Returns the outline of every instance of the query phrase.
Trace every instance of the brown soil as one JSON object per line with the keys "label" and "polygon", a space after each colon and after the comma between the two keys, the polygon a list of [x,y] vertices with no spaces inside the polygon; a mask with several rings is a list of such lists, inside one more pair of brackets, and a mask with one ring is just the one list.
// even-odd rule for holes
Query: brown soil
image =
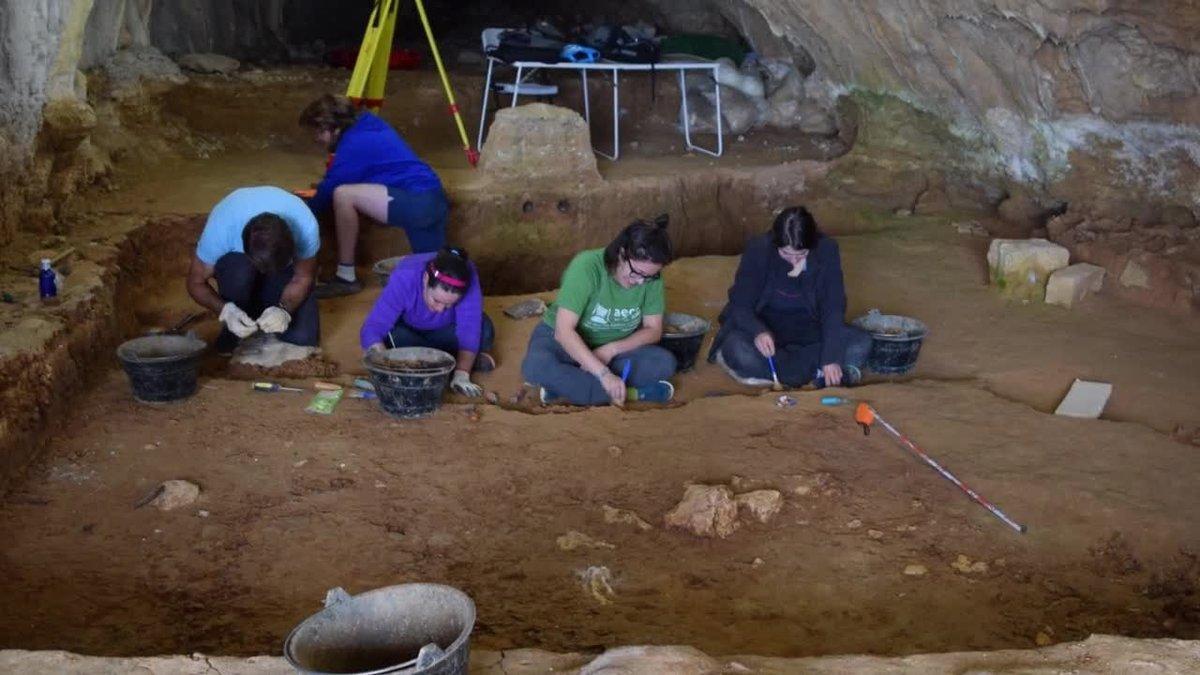
{"label": "brown soil", "polygon": [[[986,284],[985,240],[960,237],[944,218],[901,218],[828,202],[827,228],[840,236],[853,317],[871,307],[921,319],[931,328],[917,370],[908,378],[837,393],[858,396],[1030,530],[1024,536],[1007,529],[878,430],[864,438],[847,407],[822,408],[815,393],[795,393],[796,407],[777,407],[774,396],[745,391],[703,360],[678,378],[674,406],[532,415],[491,405],[450,403],[427,421],[393,422],[370,400],[344,400],[331,417],[305,414],[306,396],[261,396],[210,359],[197,396],[171,406],[137,404],[114,363],[69,411],[43,407],[54,434],[33,468],[0,502],[0,588],[8,608],[0,617],[0,647],[69,649],[104,654],[276,652],[290,627],[317,608],[328,587],[343,586],[352,592],[405,581],[444,581],[469,591],[479,606],[478,645],[492,649],[522,646],[588,651],[624,643],[684,643],[712,652],[790,656],[858,652],[886,654],[1031,646],[1039,633],[1061,642],[1100,632],[1139,636],[1200,637],[1198,495],[1192,487],[1200,455],[1186,442],[1200,423],[1200,322],[1139,308],[1102,293],[1074,310],[1004,303]],[[265,150],[240,150],[207,160],[173,160],[150,174],[131,173],[102,206],[113,212],[202,212],[236,184],[305,184],[319,169],[319,159],[282,143]],[[748,523],[726,540],[703,540],[660,526],[688,482],[729,483],[737,493],[768,486],[785,492],[785,510],[768,524]],[[192,309],[182,284],[187,258],[147,248],[139,257],[145,276],[111,308],[98,307],[73,325],[95,326],[103,310],[134,315],[145,329]],[[714,320],[737,261],[729,256],[685,259],[666,269],[669,308]],[[506,408],[523,390],[518,366],[536,319],[510,320],[499,311],[522,297],[488,295],[485,308],[497,321],[496,372],[475,376]],[[380,289],[322,303],[322,347],[346,380],[362,371],[358,329]],[[1076,377],[1115,383],[1104,421],[1071,420],[1048,414]],[[195,508],[165,513],[133,506],[157,484],[179,477],[204,490]],[[709,161],[647,154],[611,170],[665,174]],[[608,567],[614,594],[606,605],[582,585],[585,569]],[[604,522],[603,505],[632,510],[656,526],[651,532]],[[559,550],[555,539],[575,529],[616,548]],[[51,399],[50,383],[41,377],[6,391]],[[199,220],[172,219],[173,239],[195,238]],[[194,328],[211,342],[218,324],[208,316]],[[10,372],[33,379],[39,372],[28,358]],[[922,577],[904,574],[909,565],[925,566]],[[729,163],[779,160],[764,154]],[[85,380],[72,371],[68,388]]]}

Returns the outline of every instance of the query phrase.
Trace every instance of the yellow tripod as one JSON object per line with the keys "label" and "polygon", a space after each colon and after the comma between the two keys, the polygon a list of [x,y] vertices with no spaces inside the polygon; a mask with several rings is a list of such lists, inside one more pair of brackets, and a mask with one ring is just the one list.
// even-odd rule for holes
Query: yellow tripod
{"label": "yellow tripod", "polygon": [[[395,25],[400,0],[375,0],[374,5],[347,90],[347,96],[357,105],[375,110],[382,108]],[[472,148],[428,19],[422,0],[414,0],[421,21],[449,104],[449,111],[454,117],[466,156],[471,166],[475,166],[479,158],[478,152]]]}

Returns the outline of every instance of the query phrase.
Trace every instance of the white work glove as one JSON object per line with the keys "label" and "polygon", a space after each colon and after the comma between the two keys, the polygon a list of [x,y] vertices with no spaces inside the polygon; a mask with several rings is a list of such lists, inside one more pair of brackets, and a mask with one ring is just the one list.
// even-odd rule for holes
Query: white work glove
{"label": "white work glove", "polygon": [[281,333],[286,331],[291,321],[291,316],[286,310],[279,306],[273,306],[266,309],[260,316],[257,322],[258,327],[265,333]]}
{"label": "white work glove", "polygon": [[471,382],[468,372],[460,370],[455,370],[451,382],[451,389],[460,394],[470,397],[478,397],[482,395],[483,391],[482,387]]}
{"label": "white work glove", "polygon": [[240,338],[244,338],[256,332],[260,328],[253,319],[234,303],[228,301],[223,307],[219,316],[219,320],[235,335]]}

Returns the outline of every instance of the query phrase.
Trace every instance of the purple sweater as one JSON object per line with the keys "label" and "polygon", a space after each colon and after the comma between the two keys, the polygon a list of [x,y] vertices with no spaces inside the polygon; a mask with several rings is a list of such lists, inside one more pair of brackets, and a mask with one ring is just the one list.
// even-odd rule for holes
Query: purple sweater
{"label": "purple sweater", "polygon": [[425,331],[454,326],[460,350],[478,352],[480,348],[482,323],[482,297],[477,270],[473,262],[469,262],[473,278],[462,299],[449,310],[439,313],[432,312],[424,302],[422,276],[429,261],[436,257],[436,253],[424,253],[405,256],[390,275],[388,283],[361,328],[360,343],[364,351],[376,342],[389,346],[386,335],[399,320],[413,329]]}

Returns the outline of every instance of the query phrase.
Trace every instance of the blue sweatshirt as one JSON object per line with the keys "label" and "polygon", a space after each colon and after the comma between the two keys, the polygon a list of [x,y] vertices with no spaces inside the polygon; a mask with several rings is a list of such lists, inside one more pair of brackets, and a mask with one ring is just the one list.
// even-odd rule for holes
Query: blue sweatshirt
{"label": "blue sweatshirt", "polygon": [[439,178],[431,168],[421,160],[395,130],[379,117],[369,112],[362,112],[353,125],[343,131],[337,144],[334,158],[308,204],[315,214],[331,208],[333,190],[340,185],[366,183],[398,188],[417,193],[442,189]]}

